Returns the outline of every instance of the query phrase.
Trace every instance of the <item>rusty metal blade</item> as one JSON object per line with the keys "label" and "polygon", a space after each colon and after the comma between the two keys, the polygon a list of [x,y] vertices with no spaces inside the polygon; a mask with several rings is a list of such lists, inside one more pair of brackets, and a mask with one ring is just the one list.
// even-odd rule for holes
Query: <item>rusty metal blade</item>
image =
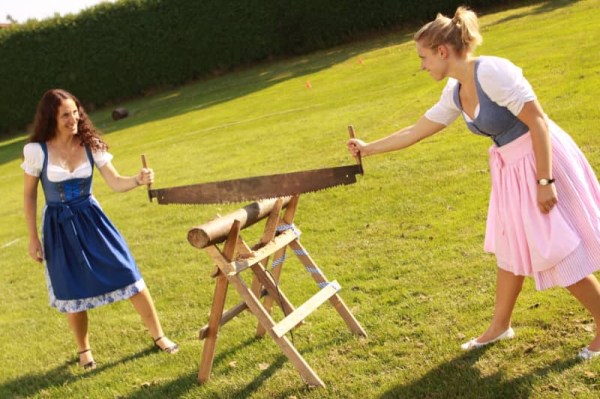
{"label": "rusty metal blade", "polygon": [[271,175],[260,176],[176,187],[150,190],[151,197],[156,198],[159,204],[206,204],[229,203],[288,196],[317,191],[339,185],[348,185],[356,182],[356,174],[363,174],[361,165],[345,166]]}

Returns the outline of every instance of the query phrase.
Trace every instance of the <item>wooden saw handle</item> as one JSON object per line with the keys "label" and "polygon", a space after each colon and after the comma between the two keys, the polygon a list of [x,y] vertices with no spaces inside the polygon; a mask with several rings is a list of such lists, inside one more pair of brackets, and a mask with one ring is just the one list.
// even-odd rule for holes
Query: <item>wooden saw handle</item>
{"label": "wooden saw handle", "polygon": [[[147,160],[145,154],[142,154],[141,157],[143,168],[148,168]],[[152,202],[151,185],[152,184],[147,184],[148,197],[150,202]]]}
{"label": "wooden saw handle", "polygon": [[[363,174],[362,171],[362,157],[360,153],[360,151],[358,154],[354,156],[355,159],[358,165],[360,166],[361,174]],[[350,138],[355,138],[355,133],[354,129],[352,125],[348,125],[348,130]]]}

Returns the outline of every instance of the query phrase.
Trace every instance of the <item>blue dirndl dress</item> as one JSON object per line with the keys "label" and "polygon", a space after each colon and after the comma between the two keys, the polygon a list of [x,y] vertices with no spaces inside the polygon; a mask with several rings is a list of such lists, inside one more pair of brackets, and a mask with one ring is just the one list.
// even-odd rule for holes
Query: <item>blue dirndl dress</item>
{"label": "blue dirndl dress", "polygon": [[46,204],[42,218],[42,239],[46,268],[50,305],[65,313],[79,312],[131,297],[144,289],[145,285],[135,261],[123,237],[105,214],[91,192],[94,163],[91,150],[86,147],[88,159],[92,166],[92,174],[86,178],[75,178],[59,182],[50,181],[47,174],[48,164],[48,152],[46,143],[40,143],[44,154],[44,160],[40,178],[46,200]]}

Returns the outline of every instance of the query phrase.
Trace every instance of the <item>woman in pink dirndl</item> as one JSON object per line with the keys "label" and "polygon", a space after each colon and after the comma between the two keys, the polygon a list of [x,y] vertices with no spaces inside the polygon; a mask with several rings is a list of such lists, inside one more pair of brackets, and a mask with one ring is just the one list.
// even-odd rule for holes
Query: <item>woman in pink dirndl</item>
{"label": "woman in pink dirndl", "polygon": [[442,130],[461,115],[470,130],[477,134],[490,137],[494,143],[489,151],[492,186],[487,221],[484,249],[497,255],[497,278],[495,312],[489,327],[483,334],[461,345],[464,350],[481,347],[499,340],[513,338],[515,334],[511,326],[511,316],[525,276],[533,276],[538,291],[556,286],[565,287],[590,311],[596,324],[596,334],[593,340],[577,354],[579,358],[590,359],[600,355],[600,285],[593,273],[600,268],[600,189],[594,172],[583,154],[568,134],[545,115],[531,86],[519,68],[506,59],[488,56],[474,57],[473,52],[482,41],[476,13],[464,7],[459,7],[451,19],[440,14],[431,22],[423,26],[414,36],[422,67],[437,81],[449,78],[439,101],[415,124],[376,141],[366,143],[358,139],[348,141],[349,150],[355,155],[367,156],[406,148]]}

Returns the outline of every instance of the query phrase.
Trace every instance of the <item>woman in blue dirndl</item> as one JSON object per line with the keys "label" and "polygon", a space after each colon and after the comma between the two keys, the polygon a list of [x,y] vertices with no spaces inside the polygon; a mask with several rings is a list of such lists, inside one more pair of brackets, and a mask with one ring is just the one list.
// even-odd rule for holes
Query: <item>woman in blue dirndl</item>
{"label": "woman in blue dirndl", "polygon": [[[109,186],[115,191],[124,192],[153,182],[154,175],[151,169],[143,168],[137,175],[130,177],[121,176],[111,163],[112,155],[107,152],[108,146],[101,138],[76,97],[64,90],[54,89],[46,92],[38,104],[33,132],[24,148],[24,161],[21,167],[25,170],[24,199],[25,216],[29,235],[29,254],[35,261],[46,263],[46,276],[50,305],[66,315],[76,340],[80,365],[89,370],[96,367],[89,344],[87,311],[95,307],[129,298],[151,335],[157,348],[173,355],[179,347],[164,335],[153,301],[132,255],[124,239],[102,210],[91,192],[93,169],[95,164]],[[39,237],[37,225],[37,195],[38,181],[42,186],[46,201],[42,216],[42,241]]]}

